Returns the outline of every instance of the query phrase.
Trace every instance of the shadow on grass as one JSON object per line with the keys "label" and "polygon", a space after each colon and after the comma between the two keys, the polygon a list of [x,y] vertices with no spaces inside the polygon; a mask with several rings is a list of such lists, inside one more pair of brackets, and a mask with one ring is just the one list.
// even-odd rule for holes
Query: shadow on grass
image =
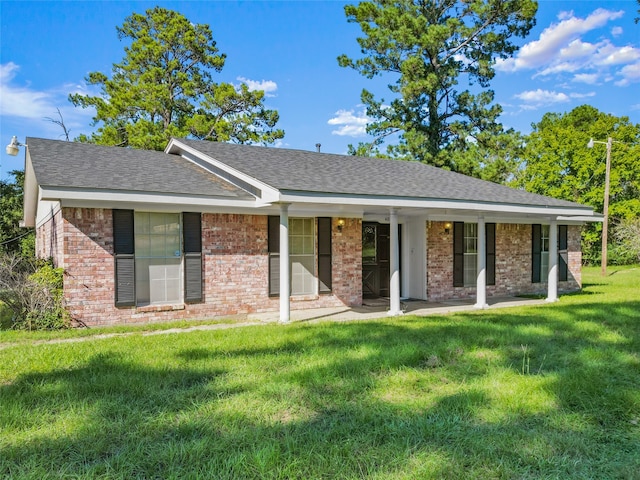
{"label": "shadow on grass", "polygon": [[[166,368],[149,368],[110,353],[93,355],[86,363],[45,373],[29,373],[0,388],[2,429],[16,432],[11,440],[1,440],[0,475],[5,477],[208,478],[610,478],[633,478],[640,469],[640,358],[640,300],[615,304],[597,303],[553,306],[553,310],[532,308],[516,314],[493,313],[402,319],[394,321],[341,324],[295,325],[278,330],[278,336],[246,344],[243,336],[257,329],[193,334],[190,348],[167,349]],[[54,434],[38,434],[48,421],[59,423],[62,430]],[[236,341],[232,344],[214,341],[223,335]]]}

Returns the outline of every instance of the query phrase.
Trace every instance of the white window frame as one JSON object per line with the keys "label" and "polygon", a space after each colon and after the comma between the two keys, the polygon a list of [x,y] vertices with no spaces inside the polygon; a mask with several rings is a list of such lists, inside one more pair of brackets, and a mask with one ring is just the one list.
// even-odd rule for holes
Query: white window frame
{"label": "white window frame", "polygon": [[[182,304],[184,295],[184,260],[182,240],[182,216],[178,213],[150,212],[142,212],[134,211],[134,228],[136,295],[136,306],[171,305]],[[155,232],[151,231],[150,226],[153,215],[156,219],[160,216],[164,216],[164,223],[157,223]],[[164,243],[164,252],[160,254],[153,251],[152,243]],[[167,231],[168,226],[173,227],[173,231]],[[148,228],[144,228],[144,222],[148,222]],[[173,240],[167,245],[167,239]],[[163,231],[159,230],[162,225]]]}
{"label": "white window frame", "polygon": [[549,266],[549,247],[550,229],[550,225],[541,224],[540,247],[540,278],[543,283],[547,281]]}
{"label": "white window frame", "polygon": [[464,231],[463,240],[464,244],[463,257],[463,283],[465,287],[475,286],[477,278],[478,233],[477,223],[464,223]]}
{"label": "white window frame", "polygon": [[318,291],[317,263],[316,238],[316,222],[314,217],[294,217],[289,219],[289,261],[291,288],[291,296],[312,295],[316,295]]}

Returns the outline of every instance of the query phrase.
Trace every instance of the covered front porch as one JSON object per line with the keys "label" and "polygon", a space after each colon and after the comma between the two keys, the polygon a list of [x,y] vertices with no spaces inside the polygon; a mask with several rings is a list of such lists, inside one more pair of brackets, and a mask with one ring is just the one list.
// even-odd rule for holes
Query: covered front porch
{"label": "covered front porch", "polygon": [[[390,309],[390,298],[381,298],[366,300],[361,307],[338,307],[295,310],[291,311],[289,321],[294,322],[335,321],[355,321],[375,319],[386,317]],[[475,306],[475,299],[448,300],[436,302],[409,299],[400,301],[401,314],[420,316],[437,315],[442,315],[455,312],[473,311],[477,310]],[[487,299],[486,309],[492,309],[525,306],[543,305],[547,303],[546,299],[519,297],[491,297]],[[246,320],[268,323],[274,323],[280,321],[278,312],[249,314]]]}
{"label": "covered front porch", "polygon": [[[378,262],[377,268],[384,269],[385,288],[379,289],[380,295],[386,299],[386,310],[380,310],[380,303],[372,313],[394,316],[404,314],[417,309],[431,311],[435,308],[444,308],[446,312],[457,306],[483,309],[502,302],[500,294],[515,295],[524,293],[516,289],[499,292],[493,288],[487,289],[488,285],[495,285],[495,280],[489,284],[487,258],[488,250],[486,230],[492,226],[493,245],[489,248],[495,258],[495,225],[531,225],[535,223],[545,223],[549,230],[546,253],[547,263],[539,285],[545,289],[547,302],[555,302],[558,298],[558,226],[562,223],[579,223],[579,220],[558,215],[549,215],[549,208],[542,212],[532,209],[528,212],[520,206],[516,212],[492,211],[487,206],[465,205],[464,209],[432,209],[413,206],[406,207],[370,206],[361,211],[363,242],[367,224],[385,226],[386,233],[384,262]],[[432,224],[442,223],[445,227],[448,246],[441,257],[445,263],[450,261],[444,257],[452,255],[456,245],[450,230],[454,222],[458,224],[473,223],[475,227],[473,261],[473,276],[470,280],[466,274],[464,283],[456,286],[453,275],[450,280],[452,286],[465,287],[465,299],[436,302],[429,292],[428,277],[437,265],[433,258],[429,259],[428,236]],[[279,248],[280,261],[279,284],[279,318],[281,322],[295,321],[304,309],[292,313],[290,291],[289,251],[287,242],[281,242]],[[368,250],[363,243],[362,260],[363,299],[364,305],[360,313],[356,307],[344,307],[344,312],[349,311],[349,315],[369,313],[371,303],[367,304],[367,262]],[[290,210],[304,211],[304,207],[294,203],[280,203],[280,238],[287,238]],[[338,208],[328,208],[334,218],[349,216],[344,205]],[[531,241],[529,236],[526,240],[519,238],[519,247],[528,253],[532,249],[524,244]],[[422,300],[422,305],[408,305],[407,298]],[[453,271],[453,262],[445,268]],[[517,262],[516,258],[509,258],[510,263]],[[491,275],[495,278],[495,263]],[[503,238],[509,234],[502,231]],[[503,284],[508,280],[502,279]]]}

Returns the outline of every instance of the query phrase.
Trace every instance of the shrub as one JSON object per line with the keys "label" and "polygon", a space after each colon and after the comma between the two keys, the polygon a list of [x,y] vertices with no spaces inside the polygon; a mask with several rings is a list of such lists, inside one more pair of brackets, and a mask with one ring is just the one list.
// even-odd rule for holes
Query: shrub
{"label": "shrub", "polygon": [[70,326],[70,318],[63,306],[63,269],[54,267],[50,261],[32,260],[12,254],[0,253],[0,300],[4,305],[4,309],[11,311],[11,327],[17,329],[37,330],[48,329],[58,329]]}

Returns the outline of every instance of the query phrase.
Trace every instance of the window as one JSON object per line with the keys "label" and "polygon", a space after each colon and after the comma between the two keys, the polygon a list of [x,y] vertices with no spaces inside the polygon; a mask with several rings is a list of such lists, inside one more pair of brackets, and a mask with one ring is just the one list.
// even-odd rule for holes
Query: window
{"label": "window", "polygon": [[[325,217],[315,218],[290,218],[289,223],[290,289],[291,295],[312,295],[318,293],[331,293],[331,218]],[[279,296],[279,270],[280,266],[279,249],[279,216],[269,216],[268,221],[269,282],[269,296]]]}
{"label": "window", "polygon": [[130,210],[113,210],[114,254],[115,260],[116,306],[175,304],[183,301],[194,302],[202,301],[201,226],[200,213],[166,213],[134,212]]}
{"label": "window", "polygon": [[473,223],[464,223],[464,251],[463,255],[464,259],[464,271],[463,282],[464,286],[472,286],[476,284],[477,270],[477,248],[478,244],[477,231],[477,224]]}
{"label": "window", "polygon": [[[477,281],[478,227],[476,223],[472,223],[454,222],[454,249],[453,278],[455,287],[464,287],[475,286]],[[486,285],[495,285],[495,223],[485,223],[486,258]]]}
{"label": "window", "polygon": [[134,220],[135,248],[136,304],[140,305],[178,303],[182,301],[182,254],[181,241],[180,214],[135,212]]}
{"label": "window", "polygon": [[289,222],[289,245],[291,272],[291,294],[295,295],[316,294],[315,268],[315,233],[314,222],[312,218],[292,218]]}
{"label": "window", "polygon": [[541,225],[540,250],[541,261],[540,262],[540,277],[547,280],[549,268],[549,225]]}
{"label": "window", "polygon": [[[532,283],[546,282],[548,278],[549,265],[550,225],[533,224],[532,227]],[[566,225],[558,225],[558,281],[566,281],[568,277],[568,265],[567,234],[568,230]]]}

